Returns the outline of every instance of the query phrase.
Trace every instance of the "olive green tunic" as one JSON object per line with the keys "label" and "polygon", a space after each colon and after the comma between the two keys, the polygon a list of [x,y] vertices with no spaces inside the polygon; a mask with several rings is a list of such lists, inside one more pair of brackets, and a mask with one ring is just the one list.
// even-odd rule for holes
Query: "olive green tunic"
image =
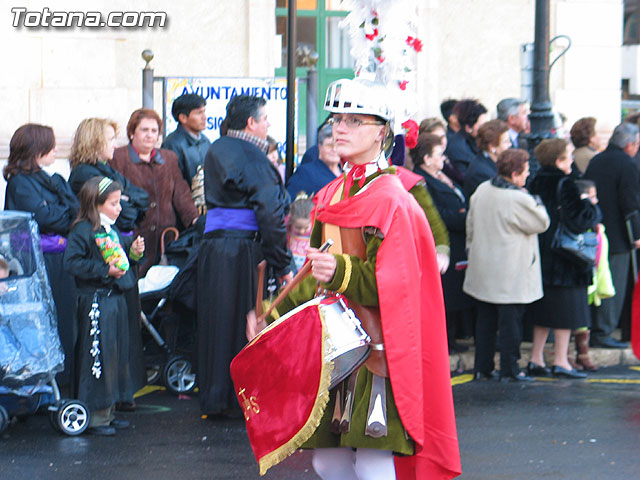
{"label": "olive green tunic", "polygon": [[[410,455],[414,454],[414,445],[402,425],[396,408],[390,381],[386,378],[387,436],[376,438],[365,435],[366,425],[373,380],[373,374],[363,365],[359,370],[355,388],[350,430],[346,433],[336,434],[331,431],[331,425],[335,404],[337,390],[346,389],[350,376],[332,390],[331,399],[325,410],[320,425],[309,440],[304,444],[302,448],[328,448],[343,447],[380,449],[393,451],[398,454]],[[337,267],[333,279],[329,282],[320,282],[320,287],[341,294],[364,306],[378,306],[377,284],[375,274],[377,252],[382,242],[381,233],[365,231],[366,257],[365,261],[354,255],[340,254],[336,255]],[[277,319],[283,314],[314,297],[319,283],[310,275],[281,302],[271,315],[270,321]],[[310,245],[317,248],[322,240],[322,224],[316,220],[311,236]],[[424,186],[416,185],[410,191],[423,207],[427,204]],[[391,168],[367,177],[365,185],[382,173],[392,173],[395,169]],[[347,262],[351,262],[351,275],[345,285],[345,274]],[[361,189],[356,182],[349,192],[351,197]]]}

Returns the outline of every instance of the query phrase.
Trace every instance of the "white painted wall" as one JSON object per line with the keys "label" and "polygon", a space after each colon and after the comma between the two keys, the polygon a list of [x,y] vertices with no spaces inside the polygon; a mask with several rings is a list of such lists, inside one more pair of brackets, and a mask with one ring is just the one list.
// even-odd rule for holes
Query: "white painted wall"
{"label": "white painted wall", "polygon": [[[75,129],[80,121],[87,117],[107,117],[116,120],[120,127],[119,144],[126,144],[125,128],[131,112],[140,107],[142,102],[141,71],[145,64],[140,52],[149,47],[156,55],[151,64],[156,76],[271,76],[276,59],[272,41],[264,41],[275,37],[274,0],[227,0],[180,2],[168,0],[139,0],[135,2],[121,0],[101,1],[59,0],[55,2],[39,1],[17,2],[31,11],[41,11],[45,6],[54,11],[166,11],[169,23],[165,28],[112,29],[106,28],[88,29],[14,28],[10,4],[4,4],[0,11],[0,36],[2,67],[0,71],[0,96],[3,112],[0,118],[0,166],[4,166],[11,136],[17,127],[29,121],[52,126],[56,134],[59,160],[55,169],[68,174],[67,157]],[[156,108],[160,114],[160,84],[156,84]],[[0,193],[5,191],[3,180],[0,184]],[[5,201],[1,194],[0,205]]]}
{"label": "white painted wall", "polygon": [[[144,63],[140,55],[144,48],[151,48],[156,56],[151,64],[157,76],[271,76],[279,58],[274,48],[275,28],[275,0],[194,0],[188,3],[165,0],[140,0],[134,3],[122,0],[59,0],[55,2],[30,0],[22,3],[30,10],[42,9],[92,11],[167,11],[168,27],[152,29],[14,29],[10,3],[0,10],[0,39],[1,45],[0,94],[3,110],[0,120],[0,161],[7,158],[9,139],[17,127],[26,122],[36,122],[53,126],[58,140],[60,162],[56,168],[64,173],[69,171],[65,161],[75,128],[82,119],[93,115],[114,118],[121,127],[119,142],[127,143],[123,133],[130,113],[141,105],[141,73]],[[495,116],[495,104],[504,97],[520,95],[520,45],[533,41],[535,0],[418,0],[417,34],[425,44],[417,62],[417,120],[429,116],[439,116],[439,104],[445,98],[477,97]],[[569,116],[569,124],[585,115],[596,116],[600,130],[609,131],[620,121],[620,99],[622,19],[623,0],[551,0],[551,35],[564,34],[571,36],[574,46],[556,65],[551,73],[551,98],[558,110]]]}

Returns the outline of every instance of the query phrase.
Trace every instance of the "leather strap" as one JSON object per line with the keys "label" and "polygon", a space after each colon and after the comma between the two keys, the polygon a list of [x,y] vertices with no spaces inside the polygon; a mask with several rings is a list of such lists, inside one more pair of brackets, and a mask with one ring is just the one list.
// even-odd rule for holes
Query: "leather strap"
{"label": "leather strap", "polygon": [[[366,367],[374,374],[383,377],[389,377],[388,368],[384,348],[380,349],[379,346],[384,344],[379,308],[360,305],[350,299],[348,303],[351,308],[376,347],[372,349],[365,363]],[[343,228],[328,224],[323,224],[323,241],[327,238],[337,239],[331,251],[335,254],[345,253],[366,260],[366,246],[361,228]],[[331,200],[331,205],[339,200],[342,192],[340,189]]]}
{"label": "leather strap", "polygon": [[[341,234],[341,230],[339,226],[328,224],[323,224],[323,241],[329,238],[333,239],[334,243],[328,252],[334,254],[340,254],[344,252],[343,248]],[[342,198],[342,194],[344,189],[344,182],[334,195],[330,201],[330,206],[338,202]]]}
{"label": "leather strap", "polygon": [[266,267],[266,260],[262,260],[257,266],[258,276],[258,282],[256,304],[255,309],[256,317],[261,317],[263,312],[262,311],[262,306],[264,286],[264,279]]}

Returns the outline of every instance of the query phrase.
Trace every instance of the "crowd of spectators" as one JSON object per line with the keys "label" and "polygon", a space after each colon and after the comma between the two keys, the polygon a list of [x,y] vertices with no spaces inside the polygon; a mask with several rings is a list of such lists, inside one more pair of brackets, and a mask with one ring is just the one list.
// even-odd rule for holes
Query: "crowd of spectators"
{"label": "crowd of spectators", "polygon": [[[529,152],[528,103],[508,97],[497,104],[494,116],[477,99],[445,100],[441,106],[442,119],[430,117],[421,121],[417,144],[410,149],[396,139],[394,158],[407,158],[407,167],[421,177],[416,194],[433,231],[441,274],[447,318],[449,352],[466,351],[467,346],[457,341],[474,336],[476,345],[475,372],[477,380],[499,377],[513,381],[527,381],[543,374],[583,379],[582,371],[595,369],[588,356],[588,347],[621,348],[627,344],[612,337],[629,300],[629,287],[634,282],[631,257],[640,245],[640,203],[638,115],[617,127],[603,152],[594,117],[580,118],[570,129],[570,139],[545,139]],[[57,154],[53,129],[30,123],[19,128],[11,139],[9,162],[3,173],[7,181],[5,208],[32,212],[39,225],[44,255],[59,319],[59,330],[66,358],[63,386],[73,390],[75,346],[78,334],[73,312],[76,292],[62,264],[66,239],[78,214],[77,194],[93,176],[110,177],[121,186],[121,212],[115,224],[124,235],[143,236],[147,245],[137,273],[141,277],[160,259],[161,235],[170,226],[182,231],[193,227],[216,202],[211,189],[205,198],[206,184],[225,182],[223,169],[232,167],[221,155],[217,172],[205,172],[205,156],[216,151],[202,132],[206,127],[205,100],[197,95],[184,95],[176,100],[171,111],[179,126],[158,146],[163,124],[156,112],[145,108],[134,111],[125,129],[129,143],[116,149],[117,124],[109,119],[85,118],[77,128],[70,157],[71,173],[68,180],[46,172]],[[266,170],[278,196],[278,211],[286,211],[290,203],[301,195],[307,212],[312,197],[325,185],[342,174],[342,163],[334,148],[331,122],[324,122],[318,130],[318,144],[311,147],[293,176],[284,184],[277,142],[265,136],[269,123],[249,123],[272,161]],[[575,234],[597,229],[600,238],[608,235],[611,292],[590,306],[586,290],[594,285],[594,270],[605,269],[603,261],[585,268],[558,255],[551,244],[559,221],[559,208],[566,212],[562,217]],[[527,330],[526,317],[533,323],[533,350],[526,372],[519,372],[520,343]],[[141,311],[136,287],[124,292],[132,332]],[[308,242],[308,232],[289,227],[289,245]],[[140,336],[130,336],[131,358],[140,370]],[[547,368],[544,350],[552,330],[554,345],[553,366]],[[567,356],[573,331],[579,356],[575,361]],[[237,138],[243,138],[242,126],[224,124]],[[501,352],[500,373],[495,373],[493,357],[497,348]],[[118,399],[123,409],[136,407],[132,397]],[[296,247],[294,271],[303,261],[303,248]],[[583,177],[592,181],[593,193],[576,183]]]}

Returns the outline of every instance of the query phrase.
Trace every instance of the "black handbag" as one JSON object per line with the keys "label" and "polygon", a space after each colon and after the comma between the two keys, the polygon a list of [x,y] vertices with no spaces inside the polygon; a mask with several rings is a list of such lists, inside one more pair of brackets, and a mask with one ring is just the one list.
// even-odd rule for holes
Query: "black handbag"
{"label": "black handbag", "polygon": [[551,249],[568,260],[584,268],[592,268],[595,264],[598,243],[596,231],[588,231],[581,233],[576,233],[569,229],[565,222],[560,200],[561,196],[560,193],[562,184],[567,179],[563,178],[558,184],[556,196],[558,206],[559,220],[558,225],[551,243]]}

